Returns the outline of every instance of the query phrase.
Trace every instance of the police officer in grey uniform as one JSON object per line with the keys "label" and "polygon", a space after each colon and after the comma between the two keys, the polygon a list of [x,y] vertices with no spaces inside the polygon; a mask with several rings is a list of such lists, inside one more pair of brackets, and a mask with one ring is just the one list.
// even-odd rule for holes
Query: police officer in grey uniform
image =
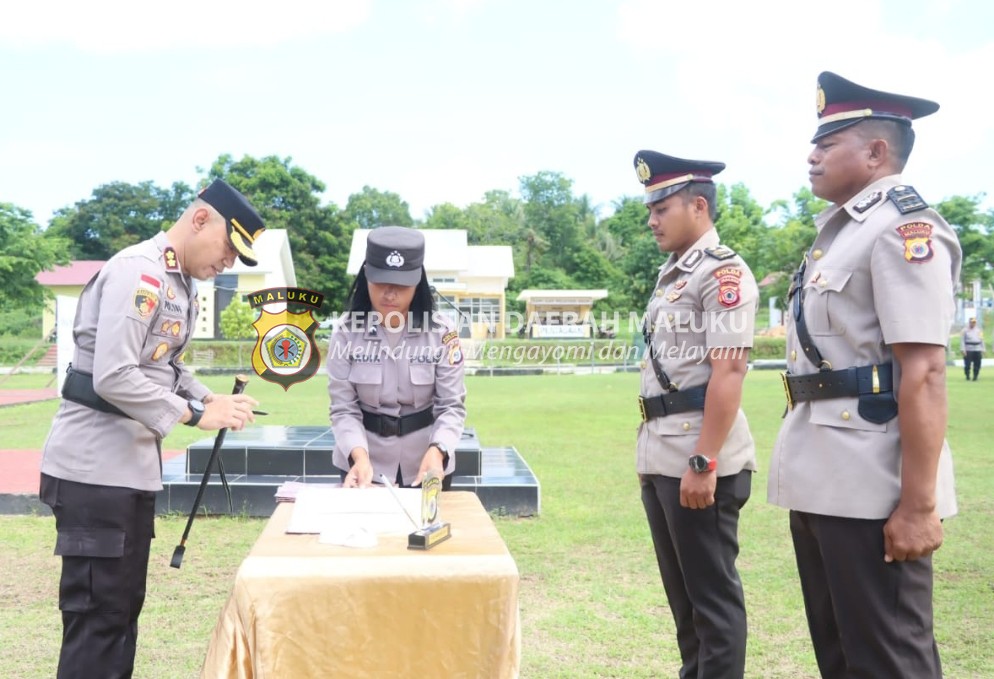
{"label": "police officer in grey uniform", "polygon": [[976,381],[980,372],[981,362],[985,344],[983,332],[977,325],[977,317],[971,317],[966,328],[962,332],[960,339],[960,349],[964,362],[964,371],[966,379],[970,380],[972,366],[972,380]]}
{"label": "police officer in grey uniform", "polygon": [[655,290],[648,304],[645,332],[647,354],[642,365],[639,404],[642,422],[637,433],[637,467],[643,501],[664,586],[675,621],[682,662],[680,678],[743,678],[746,650],[747,623],[743,591],[735,563],[739,551],[737,533],[739,514],[750,495],[752,474],[755,469],[755,446],[739,402],[753,338],[758,289],[749,267],[733,250],[721,245],[713,223],[716,212],[716,191],[712,177],[724,169],[724,163],[686,160],[643,149],[634,158],[637,177],[644,187],[650,227],[661,251],[671,254],[660,270]]}
{"label": "police officer in grey uniform", "polygon": [[900,176],[913,146],[912,120],[936,112],[938,103],[866,88],[826,71],[818,77],[818,125],[808,162],[813,194],[832,203],[815,221],[818,233],[793,281],[788,315],[786,392],[789,406],[774,449],[768,484],[769,501],[790,510],[790,525],[812,641],[822,677],[942,677],[933,630],[931,554],[942,544],[942,519],[956,513],[951,456],[944,438],[946,426],[945,356],[954,312],[954,283],[959,279],[961,252],[954,231]]}
{"label": "police officer in grey uniform", "polygon": [[208,430],[226,427],[238,430],[252,420],[252,397],[215,394],[194,378],[181,361],[199,312],[195,279],[210,279],[232,265],[236,255],[250,265],[256,264],[252,244],[264,229],[261,218],[243,196],[219,179],[206,188],[169,230],[116,253],[86,286],[79,299],[73,332],[75,348],[61,403],[44,446],[39,495],[55,515],[57,534],[55,553],[62,557],[59,603],[63,620],[63,637],[58,669],[59,678],[132,677],[136,646],[137,621],[143,605],[150,545],[154,534],[155,494],[161,487],[161,441],[178,422]]}
{"label": "police officer in grey uniform", "polygon": [[365,487],[382,476],[399,485],[418,486],[429,471],[444,473],[443,488],[449,488],[455,465],[454,450],[461,437],[465,419],[464,357],[456,329],[445,317],[437,313],[424,266],[424,235],[415,229],[388,226],[368,232],[365,261],[351,288],[348,313],[337,323],[330,340],[327,364],[329,378],[330,414],[335,443],[332,462],[341,470],[344,487]]}

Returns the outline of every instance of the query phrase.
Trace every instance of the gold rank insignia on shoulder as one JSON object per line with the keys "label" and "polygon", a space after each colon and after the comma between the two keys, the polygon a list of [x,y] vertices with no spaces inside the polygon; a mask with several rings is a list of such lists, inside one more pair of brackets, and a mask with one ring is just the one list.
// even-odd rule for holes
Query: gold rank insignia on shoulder
{"label": "gold rank insignia on shoulder", "polygon": [[865,212],[880,201],[882,197],[882,191],[876,190],[871,193],[860,200],[853,206],[853,210],[861,214]]}
{"label": "gold rank insignia on shoulder", "polygon": [[173,247],[169,246],[163,250],[163,254],[166,270],[172,272],[178,272],[180,269],[176,253]]}
{"label": "gold rank insignia on shoulder", "polygon": [[913,187],[905,185],[900,185],[894,187],[887,192],[887,196],[895,205],[901,214],[905,214],[927,208],[929,206],[920,196]]}
{"label": "gold rank insignia on shoulder", "polygon": [[703,250],[711,257],[721,260],[727,259],[735,256],[736,253],[731,249],[723,245],[719,245]]}

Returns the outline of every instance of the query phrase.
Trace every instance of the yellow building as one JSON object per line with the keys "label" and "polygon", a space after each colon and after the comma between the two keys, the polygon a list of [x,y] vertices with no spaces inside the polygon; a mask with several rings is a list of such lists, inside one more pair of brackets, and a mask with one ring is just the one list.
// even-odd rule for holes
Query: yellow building
{"label": "yellow building", "polygon": [[53,298],[46,300],[42,320],[42,338],[51,337],[56,327],[57,309],[57,297],[62,296],[78,298],[88,281],[98,273],[106,261],[92,260],[78,260],[64,266],[56,266],[52,271],[42,271],[36,275],[35,280],[53,293]]}

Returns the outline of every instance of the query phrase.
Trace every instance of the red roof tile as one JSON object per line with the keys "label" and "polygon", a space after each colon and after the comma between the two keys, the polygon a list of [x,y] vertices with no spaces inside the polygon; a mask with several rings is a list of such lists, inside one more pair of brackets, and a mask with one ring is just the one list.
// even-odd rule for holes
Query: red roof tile
{"label": "red roof tile", "polygon": [[72,262],[65,266],[56,266],[52,271],[43,271],[37,274],[35,278],[38,283],[44,286],[61,286],[84,285],[101,269],[106,261],[86,260]]}

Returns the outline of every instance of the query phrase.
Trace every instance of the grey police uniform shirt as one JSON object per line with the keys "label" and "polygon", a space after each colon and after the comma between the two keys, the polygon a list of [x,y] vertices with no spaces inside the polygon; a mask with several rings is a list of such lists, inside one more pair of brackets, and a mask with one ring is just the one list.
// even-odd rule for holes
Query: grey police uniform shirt
{"label": "grey police uniform shirt", "polygon": [[969,351],[983,352],[985,347],[983,333],[979,327],[970,328],[968,325],[962,332],[960,339],[960,352],[971,352]]}
{"label": "grey police uniform shirt", "polygon": [[[711,228],[678,260],[673,254],[660,269],[656,287],[647,307],[647,322],[651,323],[656,359],[672,381],[681,389],[704,385],[712,375],[707,352],[711,349],[726,349],[730,358],[734,351],[752,347],[758,289],[751,271],[739,256],[720,244],[717,231]],[[639,425],[637,443],[637,473],[682,477],[688,468],[688,458],[697,452],[712,454],[716,451],[700,451],[696,449],[703,421],[703,409],[652,419]],[[744,414],[740,408],[718,456],[717,475],[725,476],[756,468],[755,446]],[[647,398],[664,393],[647,354],[641,368],[640,393]]]}
{"label": "grey police uniform shirt", "polygon": [[[867,186],[842,207],[831,206],[816,217],[817,236],[807,254],[803,304],[804,317],[814,344],[834,370],[892,362],[892,344],[913,342],[947,347],[954,313],[954,281],[959,279],[961,252],[955,233],[937,212],[928,208],[902,214],[887,194],[892,187],[903,186],[900,176],[892,175]],[[888,518],[899,502],[901,487],[901,444],[897,417],[881,425],[859,417],[857,396],[797,403],[785,416],[773,452],[768,483],[768,501],[785,508],[824,515],[865,519]],[[939,516],[946,517],[956,513],[952,460],[947,443],[943,441],[938,470],[936,497]],[[787,366],[789,373],[802,375],[818,372],[801,349],[791,311],[787,313]],[[894,362],[895,395],[900,382],[900,367]]]}
{"label": "grey police uniform shirt", "polygon": [[75,346],[72,364],[75,369],[92,374],[96,393],[131,417],[101,412],[64,399],[56,414],[42,453],[41,471],[54,477],[89,484],[124,487],[152,491],[161,490],[161,441],[186,412],[188,398],[202,399],[212,392],[193,377],[180,360],[191,337],[198,310],[195,284],[190,277],[168,270],[163,256],[168,244],[164,232],[115,254],[85,287],[78,302],[73,331]]}
{"label": "grey police uniform shirt", "polygon": [[[455,466],[455,449],[461,438],[465,419],[464,355],[457,334],[448,319],[436,313],[434,327],[423,329],[405,327],[395,348],[390,346],[382,326],[344,320],[335,326],[330,339],[327,366],[329,378],[330,414],[335,443],[332,462],[340,469],[349,470],[348,456],[354,448],[360,447],[368,451],[375,478],[382,474],[394,482],[398,465],[405,483],[414,480],[430,442],[438,442],[449,452],[445,474],[453,473]],[[431,407],[435,420],[432,425],[402,436],[385,437],[366,430],[363,425],[361,410],[391,416],[402,416],[421,411]]]}

